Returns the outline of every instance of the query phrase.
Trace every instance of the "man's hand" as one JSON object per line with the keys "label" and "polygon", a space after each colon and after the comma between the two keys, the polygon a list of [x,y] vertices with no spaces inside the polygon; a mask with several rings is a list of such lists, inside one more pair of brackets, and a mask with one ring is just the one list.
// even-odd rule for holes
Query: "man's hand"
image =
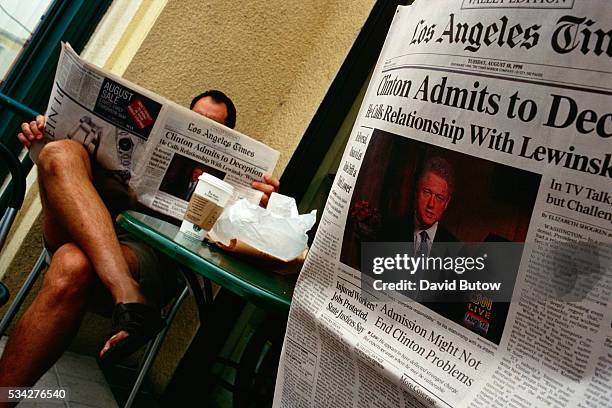
{"label": "man's hand", "polygon": [[252,186],[255,189],[263,192],[264,193],[261,199],[260,204],[261,207],[266,208],[269,199],[271,194],[278,191],[280,184],[279,180],[269,175],[264,175],[264,182],[253,181]]}
{"label": "man's hand", "polygon": [[39,141],[43,139],[43,132],[45,121],[45,117],[42,115],[38,115],[34,121],[30,122],[25,122],[21,124],[21,132],[16,136],[22,144],[29,149],[32,145],[32,143]]}

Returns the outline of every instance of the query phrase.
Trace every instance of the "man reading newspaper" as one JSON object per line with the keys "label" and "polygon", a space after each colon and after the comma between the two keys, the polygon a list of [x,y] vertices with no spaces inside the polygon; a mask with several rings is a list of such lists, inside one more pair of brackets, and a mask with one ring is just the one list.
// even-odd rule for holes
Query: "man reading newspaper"
{"label": "man reading newspaper", "polygon": [[[176,273],[170,260],[146,245],[116,231],[113,224],[114,212],[134,208],[128,201],[116,202],[117,195],[108,191],[108,180],[99,180],[96,165],[82,144],[71,140],[57,140],[44,145],[38,159],[39,184],[44,215],[43,234],[46,247],[52,255],[50,265],[40,291],[12,332],[0,361],[0,386],[32,386],[37,380],[62,354],[77,331],[87,308],[107,314],[112,310],[113,334],[106,342],[100,352],[100,362],[110,364],[133,352],[154,336],[162,327],[159,308],[175,293],[167,293],[176,287]],[[231,128],[235,126],[236,110],[231,100],[220,91],[208,91],[194,98],[190,106],[191,110]],[[43,138],[44,116],[38,116],[35,121],[22,124],[18,139],[28,148]],[[252,187],[264,193],[260,205],[265,206],[271,193],[278,190],[279,181],[270,176],[265,176],[263,182],[253,181]]]}

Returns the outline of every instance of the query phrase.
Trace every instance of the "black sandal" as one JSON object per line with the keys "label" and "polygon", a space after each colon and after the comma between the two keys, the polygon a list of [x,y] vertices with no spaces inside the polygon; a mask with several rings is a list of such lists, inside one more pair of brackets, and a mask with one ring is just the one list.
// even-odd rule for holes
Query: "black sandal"
{"label": "black sandal", "polygon": [[121,331],[126,331],[128,336],[107,350],[98,360],[99,364],[105,366],[113,365],[136,351],[159,333],[165,327],[165,322],[161,319],[159,310],[153,306],[141,303],[117,303],[114,308],[112,318],[112,329],[111,333],[107,338],[104,344],[114,335]]}

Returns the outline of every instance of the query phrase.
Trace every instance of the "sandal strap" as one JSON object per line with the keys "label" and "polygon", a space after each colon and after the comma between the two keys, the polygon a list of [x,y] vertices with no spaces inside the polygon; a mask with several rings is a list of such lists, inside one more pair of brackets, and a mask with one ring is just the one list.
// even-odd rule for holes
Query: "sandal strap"
{"label": "sandal strap", "polygon": [[158,331],[159,326],[161,323],[160,312],[155,307],[141,303],[117,303],[113,311],[112,322],[112,331],[116,333],[123,330],[127,331],[130,335],[145,336],[149,333]]}

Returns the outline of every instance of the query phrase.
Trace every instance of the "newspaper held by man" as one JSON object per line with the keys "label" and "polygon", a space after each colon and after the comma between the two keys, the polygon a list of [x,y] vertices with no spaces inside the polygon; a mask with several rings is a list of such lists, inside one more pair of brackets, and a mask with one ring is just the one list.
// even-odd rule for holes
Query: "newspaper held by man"
{"label": "newspaper held by man", "polygon": [[[81,59],[68,44],[62,44],[62,50],[46,115],[45,140],[71,139],[83,143],[93,159],[96,169],[106,173],[106,178],[116,179],[122,195],[159,213],[181,220],[200,174],[209,173],[233,185],[236,191],[234,199],[243,198],[258,203],[262,193],[251,188],[252,181],[262,179],[265,174],[271,174],[278,160],[279,152],[257,141],[99,68]],[[34,162],[42,145],[30,150]]]}
{"label": "newspaper held by man", "polygon": [[299,278],[292,303],[275,390],[274,407],[612,407],[612,275],[612,146],[612,14],[607,0],[421,0],[397,10],[343,156],[310,251]]}

